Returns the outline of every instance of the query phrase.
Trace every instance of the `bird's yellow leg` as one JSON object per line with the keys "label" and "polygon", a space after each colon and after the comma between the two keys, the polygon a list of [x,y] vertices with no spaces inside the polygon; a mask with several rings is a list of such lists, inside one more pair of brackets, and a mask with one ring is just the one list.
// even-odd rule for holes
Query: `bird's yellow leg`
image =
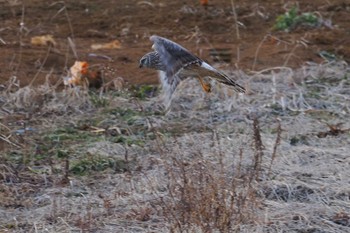
{"label": "bird's yellow leg", "polygon": [[201,77],[198,77],[198,79],[202,87],[205,92],[210,93],[211,91],[211,87],[210,83],[205,83]]}

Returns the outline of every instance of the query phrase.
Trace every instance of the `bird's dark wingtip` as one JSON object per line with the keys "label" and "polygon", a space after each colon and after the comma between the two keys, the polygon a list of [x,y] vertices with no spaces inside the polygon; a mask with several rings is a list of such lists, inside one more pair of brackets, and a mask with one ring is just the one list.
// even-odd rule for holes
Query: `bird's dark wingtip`
{"label": "bird's dark wingtip", "polygon": [[240,93],[246,93],[246,89],[242,86],[238,84],[234,81],[230,79],[225,80],[224,82],[221,82],[229,86],[233,87],[234,90]]}
{"label": "bird's dark wingtip", "polygon": [[240,93],[246,93],[246,89],[243,87],[237,84],[236,83],[235,89]]}

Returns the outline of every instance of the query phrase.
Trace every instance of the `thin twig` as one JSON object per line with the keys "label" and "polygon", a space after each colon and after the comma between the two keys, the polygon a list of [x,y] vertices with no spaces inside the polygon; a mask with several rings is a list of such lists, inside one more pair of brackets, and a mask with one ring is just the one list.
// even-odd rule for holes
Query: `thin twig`
{"label": "thin twig", "polygon": [[270,35],[265,35],[264,37],[259,44],[257,48],[255,53],[254,60],[252,67],[251,71],[252,69],[254,72],[255,68],[257,61],[258,56],[260,49],[265,41],[266,41],[269,36]]}
{"label": "thin twig", "polygon": [[22,147],[14,143],[7,139],[7,137],[5,137],[1,135],[0,134],[0,139],[12,145],[13,146],[15,146],[17,148],[22,148]]}
{"label": "thin twig", "polygon": [[281,121],[280,119],[276,119],[278,120],[277,133],[277,135],[276,140],[274,145],[269,168],[269,173],[268,171],[269,177],[271,173],[271,169],[274,161],[276,157],[277,148],[280,144],[281,140],[282,129],[281,125]]}
{"label": "thin twig", "polygon": [[235,23],[236,35],[237,40],[240,40],[240,36],[239,29],[238,19],[236,9],[234,3],[234,2],[235,1],[231,0],[232,9]]}
{"label": "thin twig", "polygon": [[38,70],[33,78],[29,84],[29,85],[31,88],[34,82],[37,78],[42,70],[50,54],[51,50],[51,45],[49,45],[48,48],[46,55]]}

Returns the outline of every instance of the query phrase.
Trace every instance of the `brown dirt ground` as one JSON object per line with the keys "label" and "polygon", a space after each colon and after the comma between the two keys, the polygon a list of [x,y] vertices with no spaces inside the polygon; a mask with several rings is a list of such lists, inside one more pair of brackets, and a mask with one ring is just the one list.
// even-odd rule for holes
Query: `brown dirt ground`
{"label": "brown dirt ground", "polygon": [[[240,24],[239,30],[240,40],[237,36],[231,2],[226,0],[209,1],[209,6],[206,10],[200,5],[198,0],[186,1],[150,1],[126,0],[66,1],[66,5],[53,1],[27,0],[23,6],[19,1],[0,1],[0,44],[2,55],[0,59],[0,85],[15,75],[23,87],[35,78],[34,83],[43,83],[49,71],[53,68],[52,82],[61,78],[65,73],[66,68],[72,66],[75,60],[86,60],[92,65],[112,68],[116,71],[105,77],[107,80],[116,77],[122,77],[128,84],[151,84],[157,82],[157,75],[151,71],[140,71],[138,67],[139,58],[152,48],[148,37],[153,34],[167,37],[183,45],[206,60],[212,62],[207,50],[211,48],[229,48],[232,52],[232,61],[230,65],[247,71],[264,69],[270,67],[281,66],[298,67],[307,62],[320,63],[324,61],[317,53],[321,51],[327,51],[349,62],[350,58],[350,17],[349,10],[350,4],[343,0],[326,1],[320,0],[298,2],[300,12],[316,12],[325,20],[331,20],[333,29],[323,26],[316,29],[301,28],[289,33],[271,30],[277,16],[284,13],[295,2],[269,0],[259,2],[248,0],[236,0],[235,4],[238,20]],[[30,40],[32,36],[52,34],[57,42],[56,48],[52,50],[44,63],[48,50],[45,46],[41,47],[31,45]],[[122,45],[122,49],[92,51],[91,44],[108,42],[118,39]],[[75,58],[67,42],[68,37],[72,37],[78,54]],[[109,56],[111,61],[89,56],[90,53]],[[25,23],[20,28],[20,21]],[[43,69],[39,68],[44,62]]]}

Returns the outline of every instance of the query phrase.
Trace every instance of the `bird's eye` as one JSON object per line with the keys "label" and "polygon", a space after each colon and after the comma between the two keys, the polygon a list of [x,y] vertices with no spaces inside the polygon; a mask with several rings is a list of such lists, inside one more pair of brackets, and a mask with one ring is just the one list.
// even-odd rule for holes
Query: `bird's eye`
{"label": "bird's eye", "polygon": [[142,58],[140,61],[139,68],[140,66],[140,68],[144,66],[146,62],[146,58]]}

